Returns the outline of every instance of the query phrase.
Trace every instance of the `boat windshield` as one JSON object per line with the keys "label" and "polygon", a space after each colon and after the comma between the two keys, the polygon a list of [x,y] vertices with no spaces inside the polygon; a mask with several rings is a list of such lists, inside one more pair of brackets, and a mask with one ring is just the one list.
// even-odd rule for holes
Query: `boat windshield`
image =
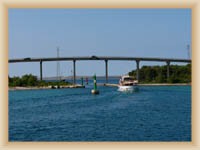
{"label": "boat windshield", "polygon": [[133,81],[134,79],[130,77],[126,77],[125,79],[124,77],[124,81]]}

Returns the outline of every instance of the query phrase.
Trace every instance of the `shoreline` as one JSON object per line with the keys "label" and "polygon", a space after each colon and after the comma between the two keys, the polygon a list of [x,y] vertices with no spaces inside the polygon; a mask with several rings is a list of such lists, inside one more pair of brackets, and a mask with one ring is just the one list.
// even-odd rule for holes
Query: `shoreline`
{"label": "shoreline", "polygon": [[56,86],[50,86],[36,87],[23,87],[19,86],[13,87],[9,87],[9,91],[22,90],[40,90],[45,89],[43,90],[48,89],[56,89],[71,88],[84,88],[86,87],[78,84],[76,85],[64,85],[59,87],[61,88],[59,88]]}
{"label": "shoreline", "polygon": [[191,83],[156,83],[146,84],[144,83],[142,84],[143,83],[137,85],[148,86],[185,86],[190,85],[191,87]]}
{"label": "shoreline", "polygon": [[[45,89],[43,90],[48,89],[56,89],[71,88],[84,88],[86,87],[78,84],[76,85],[70,85],[62,86],[59,88],[56,87],[52,88],[52,86],[36,87],[22,87],[16,86],[18,87],[9,87],[9,91],[22,90],[40,90]],[[168,83],[152,83],[146,84],[148,83],[142,83],[137,85],[142,86],[191,86],[191,83],[176,83],[172,84]],[[118,87],[118,84],[109,84],[99,83],[98,86],[103,86]]]}
{"label": "shoreline", "polygon": [[[139,83],[136,85],[141,86],[191,86],[191,83]],[[101,86],[111,86],[116,87],[120,84],[112,84],[106,83],[108,84],[98,84]]]}

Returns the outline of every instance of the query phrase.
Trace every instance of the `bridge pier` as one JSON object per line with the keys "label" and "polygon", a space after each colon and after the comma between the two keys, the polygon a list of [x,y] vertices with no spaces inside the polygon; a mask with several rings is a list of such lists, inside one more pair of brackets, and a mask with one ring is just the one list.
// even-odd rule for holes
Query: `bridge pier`
{"label": "bridge pier", "polygon": [[108,60],[105,60],[105,73],[106,79],[106,83],[108,83]]}
{"label": "bridge pier", "polygon": [[165,62],[167,63],[167,79],[169,79],[170,75],[170,61]]}
{"label": "bridge pier", "polygon": [[43,80],[42,69],[42,60],[40,60],[40,80],[42,81]]}
{"label": "bridge pier", "polygon": [[136,61],[136,77],[139,83],[139,62],[141,61],[137,60]]}
{"label": "bridge pier", "polygon": [[76,82],[76,60],[73,60],[73,83],[75,86]]}

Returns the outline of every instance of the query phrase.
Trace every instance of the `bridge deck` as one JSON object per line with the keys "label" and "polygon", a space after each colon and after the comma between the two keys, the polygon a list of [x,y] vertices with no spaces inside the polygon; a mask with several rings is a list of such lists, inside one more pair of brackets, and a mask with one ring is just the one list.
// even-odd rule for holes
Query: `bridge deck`
{"label": "bridge deck", "polygon": [[59,57],[45,58],[27,58],[13,59],[9,59],[9,63],[26,62],[38,62],[43,61],[41,62],[48,61],[73,61],[80,60],[78,61],[85,60],[112,60],[129,61],[159,61],[180,62],[191,62],[191,59],[187,59],[171,58],[160,58],[154,57],[156,58],[144,57],[115,57],[99,56],[101,57],[93,56],[89,57],[89,56],[87,57]]}
{"label": "bridge deck", "polygon": [[169,74],[170,72],[169,70],[170,62],[178,62],[191,63],[191,59],[165,58],[160,58],[138,57],[120,57],[96,56],[89,56],[87,57],[61,57],[43,58],[29,58],[13,59],[9,59],[9,63],[27,62],[40,62],[40,80],[43,80],[42,62],[49,61],[73,61],[73,83],[76,84],[76,61],[93,60],[100,61],[98,60],[105,61],[105,69],[106,83],[108,83],[108,61],[112,60],[115,61],[115,60],[122,61],[136,61],[136,77],[139,82],[139,62],[142,61],[153,61],[166,62],[167,64],[167,78],[169,78]]}

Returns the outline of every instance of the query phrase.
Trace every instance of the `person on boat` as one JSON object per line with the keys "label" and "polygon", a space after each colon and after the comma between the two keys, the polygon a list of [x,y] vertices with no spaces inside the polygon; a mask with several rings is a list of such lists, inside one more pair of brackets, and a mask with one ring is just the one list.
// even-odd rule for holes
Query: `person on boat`
{"label": "person on boat", "polygon": [[122,80],[120,77],[119,84],[121,87],[123,85]]}

